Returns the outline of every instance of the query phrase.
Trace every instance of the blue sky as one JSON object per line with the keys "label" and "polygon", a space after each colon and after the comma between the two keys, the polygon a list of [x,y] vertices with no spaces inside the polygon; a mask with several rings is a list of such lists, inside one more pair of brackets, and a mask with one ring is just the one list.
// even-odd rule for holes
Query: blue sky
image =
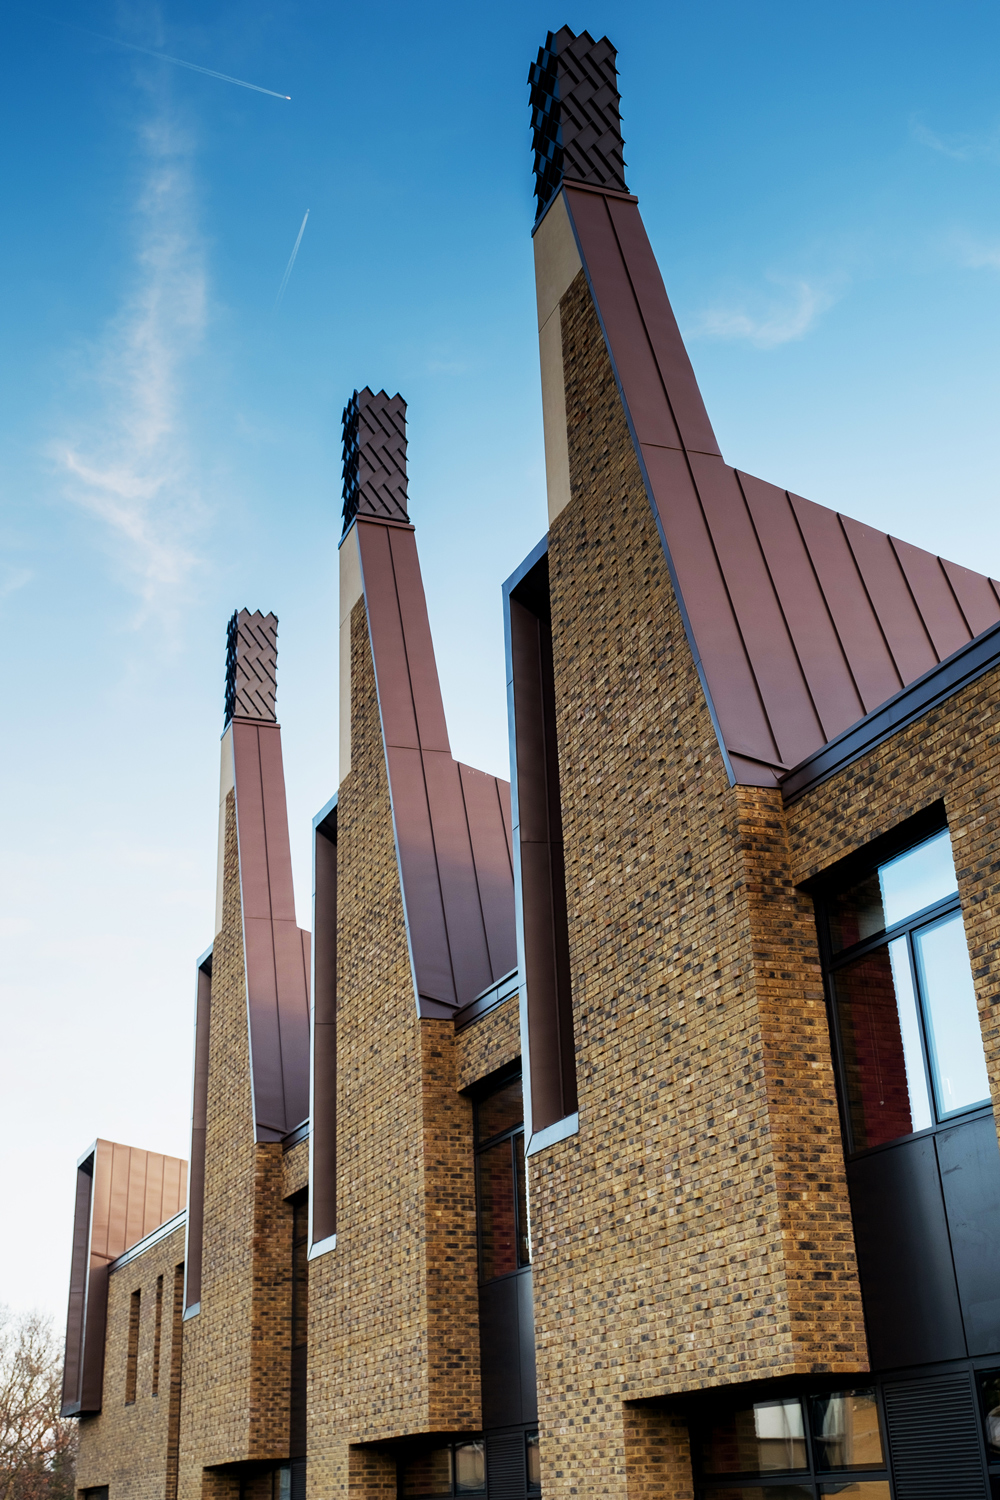
{"label": "blue sky", "polygon": [[[51,9],[4,7],[2,334],[0,341],[0,604],[8,664],[3,814],[4,1047],[0,1056],[4,1196],[22,1205],[25,1230],[0,1246],[0,1300],[64,1311],[74,1159],[96,1135],[186,1155],[194,960],[211,939],[225,622],[236,605],[279,613],[279,694],[300,920],[308,926],[308,820],[335,788],[336,599],[341,407],[355,385],[400,390],[409,402],[411,497],[455,753],[506,775],[500,582],[545,530],[543,466],[530,242],[532,207],[525,73],[548,26],[608,33],[619,49],[627,167],[727,460],[968,565],[1000,575],[1000,85],[1000,11],[988,4],[585,3],[552,11],[532,0],[480,5],[171,3],[52,0]],[[105,38],[151,48],[292,96],[290,103],[154,59]],[[275,299],[305,210],[311,213],[280,308]]]}

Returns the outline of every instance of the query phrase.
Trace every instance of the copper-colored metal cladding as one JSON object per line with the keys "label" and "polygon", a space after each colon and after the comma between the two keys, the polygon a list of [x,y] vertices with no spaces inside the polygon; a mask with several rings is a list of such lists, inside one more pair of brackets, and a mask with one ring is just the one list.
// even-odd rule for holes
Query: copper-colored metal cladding
{"label": "copper-colored metal cladding", "polygon": [[[565,152],[561,191],[614,368],[689,634],[734,782],[775,786],[785,772],[1000,619],[1000,585],[727,466],[722,458],[635,201],[590,181],[575,184]],[[608,46],[564,30],[546,44],[585,71],[588,48],[606,71]],[[553,168],[541,161],[538,192],[550,192]],[[589,129],[602,130],[606,112],[597,110]],[[561,120],[558,96],[551,108],[555,128]]]}
{"label": "copper-colored metal cladding", "polygon": [[187,1188],[187,1163],[182,1160],[98,1139],[79,1161],[62,1401],[62,1416],[100,1411],[102,1398],[108,1269],[114,1260],[183,1209]]}
{"label": "copper-colored metal cladding", "polygon": [[509,784],[458,762],[451,755],[413,528],[383,525],[359,516],[356,522],[366,606],[379,699],[407,925],[421,1013],[432,1017],[451,1014],[509,971],[516,962],[515,950]]}
{"label": "copper-colored metal cladding", "polygon": [[309,935],[296,924],[279,725],[237,719],[232,723],[234,772],[255,1122],[258,1140],[279,1140],[306,1117],[309,1106]]}
{"label": "copper-colored metal cladding", "polygon": [[530,94],[538,208],[541,213],[564,179],[581,181],[606,190],[626,191],[615,49],[606,37],[596,44],[586,31],[577,38],[567,26],[555,34],[550,32],[529,72]]}
{"label": "copper-colored metal cladding", "polygon": [[390,398],[384,390],[376,394],[367,387],[354,392],[343,413],[344,533],[358,514],[407,524],[406,403],[399,394]]}

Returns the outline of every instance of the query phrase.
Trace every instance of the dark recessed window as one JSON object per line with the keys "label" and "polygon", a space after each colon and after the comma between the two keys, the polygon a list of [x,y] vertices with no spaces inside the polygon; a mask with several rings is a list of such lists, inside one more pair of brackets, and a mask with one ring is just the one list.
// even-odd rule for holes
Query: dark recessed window
{"label": "dark recessed window", "polygon": [[479,1239],[480,1279],[486,1282],[517,1271],[530,1263],[524,1144],[522,1090],[521,1077],[508,1080],[476,1103],[476,1184]]}
{"label": "dark recessed window", "polygon": [[692,1424],[692,1450],[700,1481],[697,1492],[700,1500],[813,1500],[828,1495],[852,1496],[852,1500],[890,1500],[876,1392],[873,1388],[858,1388],[740,1404],[713,1403],[705,1407]]}
{"label": "dark recessed window", "polygon": [[484,1444],[482,1438],[461,1441],[420,1451],[400,1461],[400,1492],[403,1497],[420,1497],[424,1500],[447,1500],[459,1496],[485,1495],[486,1491]]}
{"label": "dark recessed window", "polygon": [[828,891],[818,904],[826,920],[829,977],[834,1007],[841,1078],[853,1151],[860,1151],[943,1123],[989,1101],[988,1079],[949,834],[946,829],[872,868],[839,890]]}
{"label": "dark recessed window", "polygon": [[991,1465],[1000,1462],[1000,1371],[994,1370],[978,1376],[978,1382],[987,1456]]}

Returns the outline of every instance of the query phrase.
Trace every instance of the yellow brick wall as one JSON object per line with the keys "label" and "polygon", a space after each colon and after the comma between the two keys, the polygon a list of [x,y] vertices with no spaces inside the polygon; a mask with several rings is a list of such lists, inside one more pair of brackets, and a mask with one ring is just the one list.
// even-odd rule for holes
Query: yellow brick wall
{"label": "yellow brick wall", "polygon": [[[108,1485],[112,1500],[170,1500],[168,1472],[175,1469],[180,1368],[179,1321],[174,1319],[175,1291],[183,1278],[184,1234],[183,1225],[110,1275],[102,1411],[80,1419],[80,1450],[77,1471],[77,1489]],[[126,1368],[132,1293],[140,1291],[139,1340],[134,1404],[126,1405]],[[157,1395],[153,1394],[157,1278],[163,1276]]]}
{"label": "yellow brick wall", "polygon": [[200,1312],[185,1323],[179,1500],[199,1500],[205,1466],[288,1457],[291,1302],[291,1210],[286,1201],[281,1142],[256,1144],[254,1140],[239,869],[234,794],[230,793],[226,803],[222,928],[214,944],[207,1117],[203,1261]]}
{"label": "yellow brick wall", "polygon": [[309,1157],[309,1142],[308,1137],[283,1154],[283,1195],[288,1198],[308,1186]]}
{"label": "yellow brick wall", "polygon": [[[864,1370],[867,1360],[814,930],[793,888],[779,795],[729,787],[594,311],[581,273],[561,303],[572,499],[550,528],[549,565],[580,1122],[580,1133],[529,1159],[544,1493],[640,1493],[646,1480],[629,1455],[627,1399],[662,1397],[703,1386],[797,1372]],[[691,1478],[683,1458],[673,1488],[680,1495]]]}
{"label": "yellow brick wall", "polygon": [[364,603],[358,602],[352,616],[352,769],[340,787],[338,809],[338,1077],[337,1246],[310,1264],[309,1496],[395,1491],[383,1457],[353,1453],[351,1447],[409,1433],[474,1430],[479,1423],[478,1310],[471,1106],[458,1092],[457,1052],[451,1020],[418,1020],[407,947],[380,722]]}
{"label": "yellow brick wall", "polygon": [[519,1023],[518,998],[515,994],[498,1007],[459,1032],[455,1039],[458,1087],[465,1088],[519,1058],[521,1049]]}

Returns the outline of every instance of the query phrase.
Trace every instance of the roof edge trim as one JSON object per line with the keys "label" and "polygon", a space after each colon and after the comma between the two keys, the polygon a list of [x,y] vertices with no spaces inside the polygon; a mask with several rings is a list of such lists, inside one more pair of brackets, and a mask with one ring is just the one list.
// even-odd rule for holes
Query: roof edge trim
{"label": "roof edge trim", "polygon": [[108,1264],[108,1271],[111,1273],[123,1267],[185,1224],[187,1217],[187,1209],[183,1208],[177,1213]]}
{"label": "roof edge trim", "polygon": [[780,779],[784,803],[788,805],[850,765],[1000,663],[1000,623],[978,636],[801,762]]}

